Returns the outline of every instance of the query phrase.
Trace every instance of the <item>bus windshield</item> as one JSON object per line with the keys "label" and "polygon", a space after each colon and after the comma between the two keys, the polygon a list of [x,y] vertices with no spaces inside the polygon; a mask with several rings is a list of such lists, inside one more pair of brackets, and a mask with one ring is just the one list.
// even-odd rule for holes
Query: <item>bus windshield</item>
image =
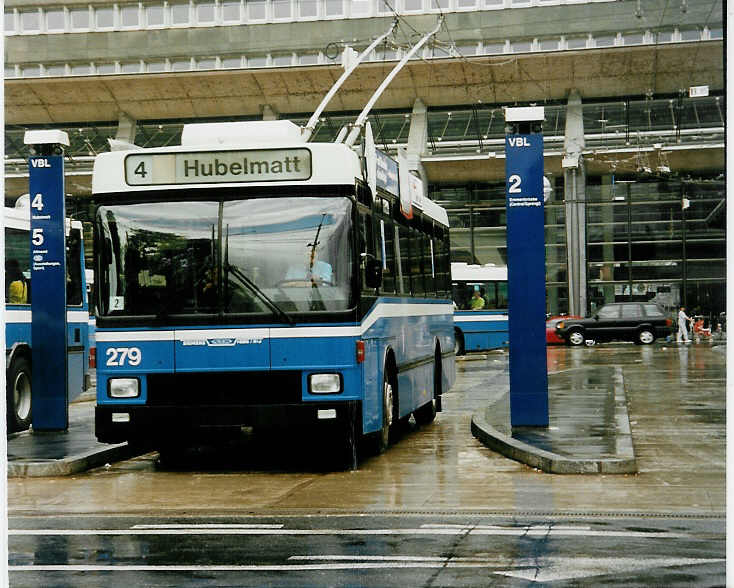
{"label": "bus windshield", "polygon": [[291,312],[344,311],[352,306],[351,200],[341,197],[270,197],[239,200],[178,201],[99,206],[97,217],[100,238],[98,250],[100,316],[156,316],[160,318],[176,315],[270,313],[280,322]]}

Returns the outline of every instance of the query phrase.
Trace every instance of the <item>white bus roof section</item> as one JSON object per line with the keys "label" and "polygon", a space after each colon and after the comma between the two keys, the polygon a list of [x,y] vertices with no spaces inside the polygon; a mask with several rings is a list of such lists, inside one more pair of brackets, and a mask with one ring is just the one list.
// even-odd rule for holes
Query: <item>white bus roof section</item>
{"label": "white bus roof section", "polygon": [[[148,149],[132,148],[103,153],[95,157],[92,184],[92,194],[145,192],[154,190],[171,191],[192,188],[220,188],[243,186],[354,185],[356,180],[363,177],[359,158],[353,149],[341,143],[314,143],[304,141],[299,127],[290,121],[251,121],[245,122],[188,124],[183,127],[182,145]],[[294,179],[274,180],[272,176],[265,181],[222,181],[209,183],[200,181],[146,182],[129,181],[131,176],[126,177],[126,157],[133,157],[138,161],[146,156],[205,153],[223,160],[222,153],[235,152],[246,158],[249,150],[260,154],[267,151],[280,151],[287,155],[290,150],[310,153],[310,175]],[[442,207],[424,197],[419,206],[425,214],[448,227],[448,215]],[[175,177],[172,171],[167,177]]]}
{"label": "white bus roof section", "polygon": [[[356,179],[362,175],[358,157],[352,150],[342,144],[324,143],[312,143],[306,144],[300,141],[296,143],[278,143],[277,148],[284,151],[291,149],[307,150],[310,154],[311,170],[309,179],[297,180],[249,182],[181,183],[146,185],[128,185],[125,175],[125,160],[127,156],[186,153],[208,153],[255,150],[255,146],[249,142],[207,145],[185,146],[176,146],[164,148],[110,152],[101,154],[95,159],[93,173],[92,194],[135,192],[155,190],[172,190],[194,188],[270,185],[354,185]],[[276,144],[258,143],[257,150],[275,149]]]}
{"label": "white bus roof section", "polygon": [[[30,215],[31,211],[30,207],[21,208],[13,207],[4,207],[4,215],[5,223],[7,227],[25,230],[30,230]],[[66,230],[68,235],[69,228],[73,228],[79,230],[83,230],[82,221],[66,218]]]}
{"label": "white bus roof section", "polygon": [[445,209],[431,200],[424,197],[421,202],[419,208],[422,210],[424,214],[432,218],[447,227],[449,226],[448,214]]}
{"label": "white bus roof section", "polygon": [[300,128],[290,120],[279,120],[277,121],[257,121],[189,124],[184,125],[181,138],[181,146],[235,146],[239,148],[248,145],[253,149],[265,146],[304,144]]}
{"label": "white bus roof section", "polygon": [[507,266],[500,266],[493,264],[480,265],[476,264],[468,264],[464,262],[451,262],[451,274],[452,280],[465,281],[507,281]]}

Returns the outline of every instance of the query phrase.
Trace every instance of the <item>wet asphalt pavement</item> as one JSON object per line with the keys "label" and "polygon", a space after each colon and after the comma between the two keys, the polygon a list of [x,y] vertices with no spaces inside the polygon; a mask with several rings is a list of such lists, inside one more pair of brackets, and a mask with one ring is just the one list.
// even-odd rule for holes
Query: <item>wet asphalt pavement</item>
{"label": "wet asphalt pavement", "polygon": [[[114,579],[136,585],[371,585],[461,586],[516,585],[544,582],[638,585],[723,585],[724,569],[726,348],[657,344],[653,346],[605,345],[588,348],[550,348],[547,355],[552,387],[592,368],[614,368],[622,377],[639,474],[554,475],[541,472],[486,449],[470,432],[471,415],[507,393],[507,356],[501,351],[460,363],[457,384],[444,398],[444,411],[431,426],[410,429],[384,455],[364,458],[356,472],[331,471],[320,457],[328,456],[329,439],[251,437],[224,453],[204,447],[178,468],[161,469],[154,453],[67,477],[8,480],[11,586],[94,585]],[[148,536],[129,532],[138,524],[167,524],[173,522],[184,525],[279,524],[296,531],[312,524],[337,531],[304,541],[294,532],[274,541],[268,532],[242,535],[228,531],[196,536],[188,527],[173,537],[153,528]],[[569,527],[565,536],[524,530],[518,538],[517,527]],[[318,568],[276,570],[272,565],[292,565],[294,556],[320,560],[297,560],[300,566],[317,563]],[[193,566],[178,571],[134,568],[151,564]],[[217,565],[270,565],[260,570],[218,569]],[[352,531],[366,527],[381,529],[375,541]],[[53,532],[72,526],[87,531],[70,537]],[[638,536],[600,533],[608,529],[645,534]],[[351,566],[329,570],[343,555]],[[87,568],[107,564],[130,569]],[[27,569],[28,564],[62,567]]]}

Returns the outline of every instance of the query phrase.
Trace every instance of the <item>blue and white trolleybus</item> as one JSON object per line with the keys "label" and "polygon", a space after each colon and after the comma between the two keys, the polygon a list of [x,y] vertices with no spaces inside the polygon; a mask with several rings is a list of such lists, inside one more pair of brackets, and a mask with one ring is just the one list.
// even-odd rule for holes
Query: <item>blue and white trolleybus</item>
{"label": "blue and white trolleybus", "polygon": [[195,435],[247,426],[270,428],[302,426],[337,430],[347,464],[356,467],[358,442],[369,442],[377,452],[385,450],[399,424],[413,415],[420,424],[432,421],[455,377],[453,313],[450,291],[448,224],[446,212],[428,200],[417,201],[408,215],[398,196],[368,177],[369,159],[343,143],[306,143],[299,127],[288,121],[185,125],[180,146],[114,151],[97,156],[94,167],[97,378],[96,436],[103,442],[131,441],[170,450]]}
{"label": "blue and white trolleybus", "polygon": [[507,267],[491,264],[482,265],[453,262],[451,266],[452,280],[452,294],[455,305],[455,336],[456,352],[460,355],[468,351],[478,351],[505,348],[509,345],[507,278]]}

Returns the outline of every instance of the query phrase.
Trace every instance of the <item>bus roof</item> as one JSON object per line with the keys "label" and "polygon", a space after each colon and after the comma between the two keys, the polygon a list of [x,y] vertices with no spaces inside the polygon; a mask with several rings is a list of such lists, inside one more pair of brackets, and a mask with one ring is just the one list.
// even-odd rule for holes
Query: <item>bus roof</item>
{"label": "bus roof", "polygon": [[[24,230],[30,230],[30,207],[28,206],[4,207],[4,217],[6,226],[12,228]],[[82,222],[78,220],[72,220],[67,217],[66,222],[67,227],[66,229],[68,234],[69,228],[73,228],[79,230],[83,228]]]}
{"label": "bus roof", "polygon": [[469,281],[507,281],[507,266],[500,266],[493,264],[477,265],[479,264],[468,264],[464,262],[451,262],[451,272],[452,280]]}
{"label": "bus roof", "polygon": [[[306,142],[301,135],[300,127],[289,121],[249,121],[245,122],[201,123],[183,125],[181,145],[146,149],[129,144],[121,149],[100,154],[95,158],[92,183],[92,194],[104,194],[199,188],[249,186],[354,185],[357,178],[362,178],[362,169],[357,152],[342,143],[322,143]],[[426,215],[448,226],[448,217],[445,209],[425,198],[420,207]]]}

